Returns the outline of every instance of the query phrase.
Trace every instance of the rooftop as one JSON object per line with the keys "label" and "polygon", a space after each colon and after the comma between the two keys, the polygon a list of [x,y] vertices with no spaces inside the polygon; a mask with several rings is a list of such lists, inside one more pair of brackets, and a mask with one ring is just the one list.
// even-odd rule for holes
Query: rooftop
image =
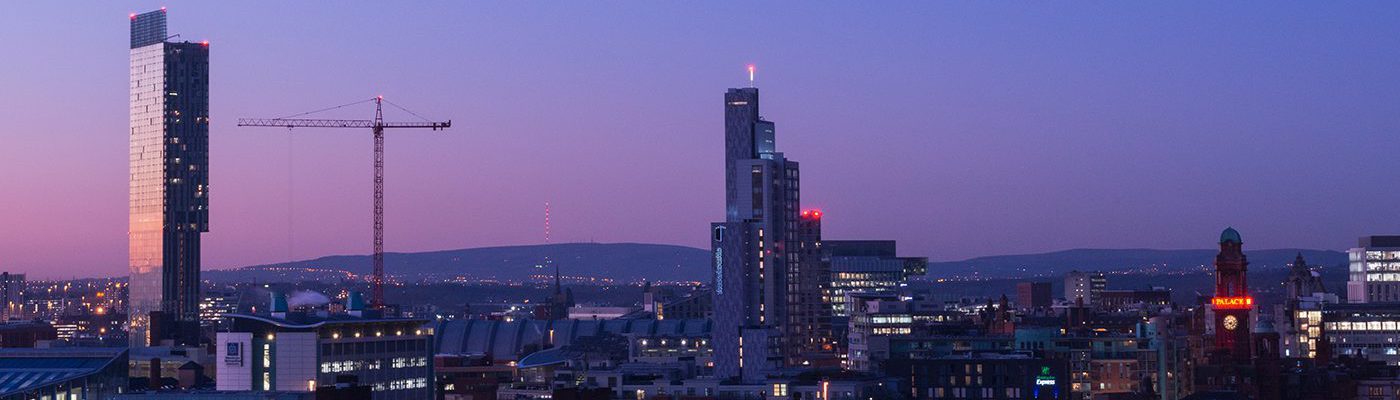
{"label": "rooftop", "polygon": [[1227,242],[1242,243],[1241,237],[1238,231],[1231,227],[1227,227],[1221,234],[1220,239],[1220,243],[1222,244]]}
{"label": "rooftop", "polygon": [[269,315],[234,314],[235,313],[225,314],[226,318],[251,320],[271,324],[281,328],[294,329],[310,329],[324,326],[342,324],[387,323],[410,323],[425,324],[431,321],[427,319],[403,318],[389,318],[368,316],[360,317],[348,314],[320,314],[298,313],[292,312],[283,317],[277,317]]}
{"label": "rooftop", "polygon": [[62,349],[0,349],[0,396],[23,392],[63,381],[74,379],[99,372],[120,358],[124,359],[126,348],[66,348]]}

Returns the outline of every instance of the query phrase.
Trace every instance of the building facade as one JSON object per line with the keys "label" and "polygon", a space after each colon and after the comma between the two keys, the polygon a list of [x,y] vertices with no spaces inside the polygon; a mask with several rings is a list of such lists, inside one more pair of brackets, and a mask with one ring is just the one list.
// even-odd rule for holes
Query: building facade
{"label": "building facade", "polygon": [[129,294],[130,342],[132,346],[146,346],[164,339],[191,340],[198,330],[201,234],[208,231],[208,176],[209,52],[208,43],[168,42],[166,32],[166,10],[161,10],[130,16],[130,151],[129,252],[130,275]]}
{"label": "building facade", "polygon": [[1391,235],[1387,236],[1368,236],[1360,238],[1357,248],[1349,249],[1349,278],[1347,286],[1347,301],[1353,303],[1388,302],[1400,302],[1400,235]]}
{"label": "building facade", "polygon": [[849,317],[846,293],[864,291],[896,291],[905,286],[911,276],[925,275],[928,262],[927,257],[897,257],[897,241],[887,240],[824,240],[823,244],[824,256],[829,260],[831,273],[831,298],[833,314],[837,317]]}
{"label": "building facade", "polygon": [[797,253],[799,260],[797,267],[788,271],[789,293],[788,321],[785,334],[789,344],[784,347],[787,352],[787,364],[797,366],[839,366],[839,360],[836,356],[837,341],[834,337],[831,304],[831,277],[829,260],[823,256],[821,233],[822,212],[818,210],[806,210],[801,213],[797,228]]}
{"label": "building facade", "polygon": [[1052,290],[1050,282],[1021,282],[1017,284],[1017,291],[1016,304],[1018,308],[1026,310],[1038,310],[1051,308],[1052,302]]}
{"label": "building facade", "polygon": [[901,301],[897,295],[889,292],[855,292],[847,294],[851,315],[848,323],[847,354],[846,367],[851,370],[868,372],[881,370],[883,361],[890,359],[890,337],[907,336],[912,333],[913,323],[909,302]]}
{"label": "building facade", "polygon": [[1093,272],[1071,271],[1066,276],[1064,286],[1064,298],[1071,304],[1077,304],[1081,301],[1085,306],[1093,306],[1098,299],[1098,295],[1106,288],[1106,278],[1104,274],[1100,272]]}
{"label": "building facade", "polygon": [[903,360],[891,363],[889,370],[891,375],[909,377],[908,386],[903,394],[912,399],[1069,399],[1068,381],[1069,373],[1066,362],[1062,360],[1033,358],[1026,354],[1012,353],[967,353],[930,359]]}
{"label": "building facade", "polygon": [[1310,327],[1322,327],[1322,335],[1333,356],[1359,357],[1393,366],[1400,366],[1400,303],[1367,303],[1365,304],[1322,304],[1320,316],[1313,311],[1307,311],[1309,317],[1320,317],[1320,323],[1316,323]]}
{"label": "building facade", "polygon": [[25,274],[13,274],[8,272],[4,272],[0,274],[0,322],[7,321],[13,319],[23,319],[27,317],[24,311],[25,297]]}
{"label": "building facade", "polygon": [[229,330],[216,333],[217,389],[223,391],[288,392],[313,392],[322,387],[331,386],[352,376],[359,385],[369,386],[375,400],[433,398],[433,332],[423,327],[428,320],[362,317],[347,315],[319,316],[275,313],[271,316],[228,314]]}
{"label": "building facade", "polygon": [[224,315],[240,312],[239,308],[242,298],[242,291],[230,288],[205,291],[200,304],[200,318],[201,326],[219,328],[227,327]]}

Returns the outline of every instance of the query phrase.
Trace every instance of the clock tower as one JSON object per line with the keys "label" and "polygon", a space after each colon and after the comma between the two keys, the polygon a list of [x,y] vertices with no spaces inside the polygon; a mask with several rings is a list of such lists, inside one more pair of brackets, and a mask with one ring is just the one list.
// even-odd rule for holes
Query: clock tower
{"label": "clock tower", "polygon": [[1216,281],[1215,294],[1212,302],[1215,318],[1215,346],[1217,350],[1228,354],[1230,358],[1241,361],[1249,361],[1252,357],[1251,331],[1251,312],[1255,306],[1247,288],[1246,269],[1248,263],[1242,251],[1242,241],[1239,233],[1234,228],[1228,228],[1222,232],[1219,243],[1220,249],[1214,263],[1216,270]]}

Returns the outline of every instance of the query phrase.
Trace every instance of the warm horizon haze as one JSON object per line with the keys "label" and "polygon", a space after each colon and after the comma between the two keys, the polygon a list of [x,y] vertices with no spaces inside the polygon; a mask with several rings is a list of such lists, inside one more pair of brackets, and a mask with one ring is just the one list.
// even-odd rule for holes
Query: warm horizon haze
{"label": "warm horizon haze", "polygon": [[[43,2],[7,4],[0,13],[1,82],[0,145],[0,271],[27,273],[31,279],[121,276],[128,274],[129,15],[169,7],[171,40],[209,43],[209,220],[202,251],[204,270],[371,252],[371,138],[368,129],[238,128],[237,118],[286,116],[379,96],[431,120],[452,120],[451,130],[390,130],[386,135],[385,251],[405,252],[544,243],[544,203],[550,203],[550,242],[627,242],[673,244],[708,249],[708,223],[724,220],[725,90],[751,85],[745,65],[755,65],[763,118],[774,122],[780,151],[802,163],[802,208],[823,210],[823,238],[898,240],[900,254],[946,260],[1082,248],[1210,249],[1226,226],[1240,230],[1246,251],[1283,248],[1347,250],[1363,235],[1395,234],[1400,187],[1400,4],[1266,3],[831,3],[821,2],[621,3],[355,2],[353,7],[277,2],[89,2],[75,8]],[[369,120],[374,107],[362,104],[312,116]],[[386,105],[386,121],[418,121],[417,116]]]}

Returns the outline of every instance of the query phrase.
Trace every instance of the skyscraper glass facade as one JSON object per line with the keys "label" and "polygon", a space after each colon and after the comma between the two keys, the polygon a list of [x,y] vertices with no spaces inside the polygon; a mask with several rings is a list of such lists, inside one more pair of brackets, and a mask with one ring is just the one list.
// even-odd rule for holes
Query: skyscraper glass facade
{"label": "skyscraper glass facade", "polygon": [[130,342],[134,346],[144,346],[152,342],[151,330],[153,312],[167,319],[166,327],[197,325],[199,309],[200,233],[208,231],[208,43],[174,43],[165,41],[165,9],[131,16],[130,116],[129,285]]}

